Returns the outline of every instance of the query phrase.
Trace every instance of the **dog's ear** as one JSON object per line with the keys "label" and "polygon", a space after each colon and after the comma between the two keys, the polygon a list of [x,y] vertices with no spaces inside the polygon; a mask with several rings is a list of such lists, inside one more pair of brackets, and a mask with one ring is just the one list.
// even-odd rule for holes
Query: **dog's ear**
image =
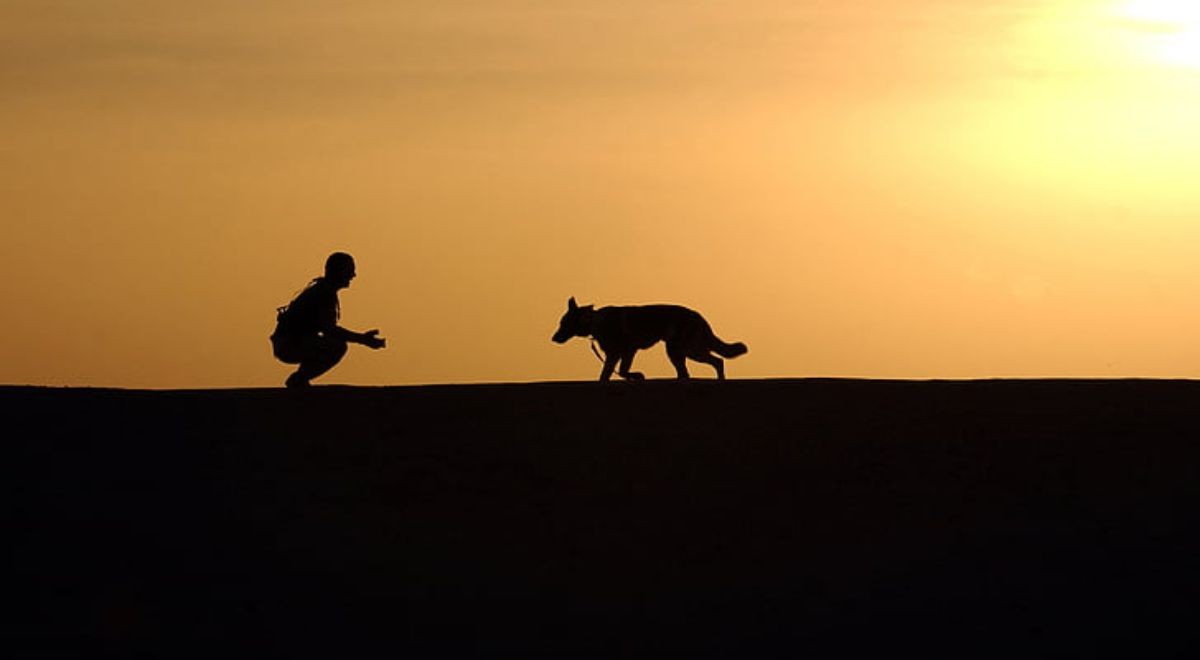
{"label": "dog's ear", "polygon": [[570,297],[568,304],[568,310],[571,311],[577,310],[578,306],[574,297]]}

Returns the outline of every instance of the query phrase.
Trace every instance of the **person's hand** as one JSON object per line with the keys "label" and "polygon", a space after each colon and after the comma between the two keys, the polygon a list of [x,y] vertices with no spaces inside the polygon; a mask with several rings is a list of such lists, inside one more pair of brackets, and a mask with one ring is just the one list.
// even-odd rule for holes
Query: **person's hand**
{"label": "person's hand", "polygon": [[372,329],[363,334],[362,344],[374,349],[384,348],[386,344],[386,340],[377,336],[380,330]]}

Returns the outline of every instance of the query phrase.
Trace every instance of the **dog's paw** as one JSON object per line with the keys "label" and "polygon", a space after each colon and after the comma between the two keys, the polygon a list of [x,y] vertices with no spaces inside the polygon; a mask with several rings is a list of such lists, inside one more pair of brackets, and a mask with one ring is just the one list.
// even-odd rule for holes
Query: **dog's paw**
{"label": "dog's paw", "polygon": [[624,379],[636,381],[641,381],[645,379],[643,373],[639,372],[629,372],[621,374]]}

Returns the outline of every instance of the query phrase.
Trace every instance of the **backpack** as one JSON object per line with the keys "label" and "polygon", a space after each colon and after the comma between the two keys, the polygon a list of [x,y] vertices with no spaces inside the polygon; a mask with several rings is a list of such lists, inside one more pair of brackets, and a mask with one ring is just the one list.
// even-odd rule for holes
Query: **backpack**
{"label": "backpack", "polygon": [[[276,309],[276,325],[272,337],[302,334],[306,334],[316,331],[316,319],[318,314],[319,296],[313,297],[313,287],[322,280],[318,278],[311,282],[287,304]],[[337,310],[335,298],[335,314],[340,315],[340,310]]]}
{"label": "backpack", "polygon": [[270,338],[295,334],[299,322],[306,306],[303,301],[305,293],[318,281],[314,280],[292,298],[288,304],[276,308],[276,326]]}

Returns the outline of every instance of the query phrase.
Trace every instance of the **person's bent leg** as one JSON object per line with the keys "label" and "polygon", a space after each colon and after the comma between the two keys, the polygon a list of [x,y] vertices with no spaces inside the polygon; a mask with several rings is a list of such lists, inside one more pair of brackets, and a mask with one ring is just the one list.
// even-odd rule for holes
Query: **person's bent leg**
{"label": "person's bent leg", "polygon": [[345,355],[348,349],[347,343],[342,340],[324,337],[316,337],[313,342],[311,351],[301,363],[297,371],[288,378],[285,384],[289,387],[301,387],[309,385],[309,381],[325,373],[338,364]]}

